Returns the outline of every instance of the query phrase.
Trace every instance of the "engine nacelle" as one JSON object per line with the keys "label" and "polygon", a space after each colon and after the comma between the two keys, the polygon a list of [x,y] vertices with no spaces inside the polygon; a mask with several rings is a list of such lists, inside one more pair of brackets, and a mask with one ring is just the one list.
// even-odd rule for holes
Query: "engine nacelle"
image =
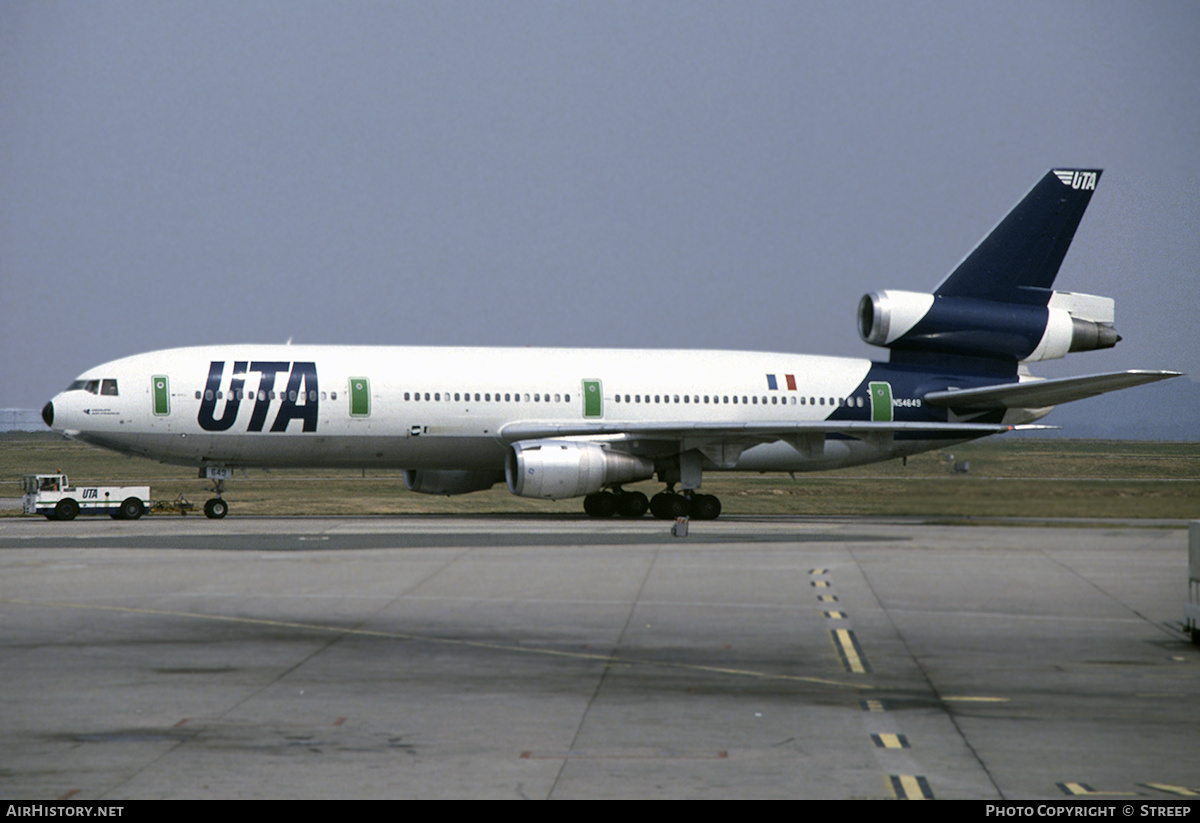
{"label": "engine nacelle", "polygon": [[608,449],[599,443],[567,440],[540,440],[515,443],[510,447],[506,462],[506,479],[509,490],[515,495],[545,499],[560,499],[592,494],[607,486],[650,478],[654,471],[653,461]]}
{"label": "engine nacelle", "polygon": [[454,495],[486,490],[505,478],[497,471],[439,470],[404,470],[403,474],[404,484],[409,491],[423,494]]}
{"label": "engine nacelle", "polygon": [[1014,303],[970,297],[935,295],[892,290],[866,294],[859,303],[857,320],[860,335],[865,342],[899,351],[920,351],[1027,362],[1060,358],[1072,351],[1084,351],[1113,347],[1120,339],[1113,328],[1114,301],[1109,298],[1064,292],[1053,292],[1047,305]]}

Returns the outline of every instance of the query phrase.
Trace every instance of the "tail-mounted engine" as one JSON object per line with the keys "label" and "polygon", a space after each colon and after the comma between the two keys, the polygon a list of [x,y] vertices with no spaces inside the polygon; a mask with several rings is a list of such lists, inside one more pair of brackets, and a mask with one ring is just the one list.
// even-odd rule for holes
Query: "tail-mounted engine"
{"label": "tail-mounted engine", "polygon": [[1113,327],[1115,302],[1111,298],[1068,292],[1051,292],[1049,302],[1023,303],[1007,302],[975,297],[939,295],[890,290],[865,294],[858,306],[858,330],[864,342],[898,351],[925,352],[1024,362],[1062,358],[1069,352],[1111,348],[1121,339]]}
{"label": "tail-mounted engine", "polygon": [[509,490],[515,495],[547,499],[560,499],[592,494],[607,486],[650,478],[654,471],[653,461],[618,451],[612,451],[595,442],[563,440],[518,441],[510,447],[506,462],[506,477]]}

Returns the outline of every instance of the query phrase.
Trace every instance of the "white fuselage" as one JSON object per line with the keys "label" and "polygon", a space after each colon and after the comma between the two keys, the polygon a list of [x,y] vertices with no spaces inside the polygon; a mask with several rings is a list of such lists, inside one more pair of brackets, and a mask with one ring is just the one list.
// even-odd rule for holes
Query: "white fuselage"
{"label": "white fuselage", "polygon": [[[227,345],[166,350],[128,357],[90,369],[53,400],[53,429],[94,444],[171,463],[246,467],[394,467],[408,469],[504,470],[507,427],[571,425],[579,422],[693,424],[744,422],[822,421],[841,408],[842,415],[869,421],[871,412],[864,381],[873,364],[865,359],[734,351]],[[808,454],[784,441],[758,444],[741,452],[734,462],[706,468],[791,471],[821,469],[888,458],[930,447],[914,440],[879,448],[857,440],[832,440],[818,454]]]}

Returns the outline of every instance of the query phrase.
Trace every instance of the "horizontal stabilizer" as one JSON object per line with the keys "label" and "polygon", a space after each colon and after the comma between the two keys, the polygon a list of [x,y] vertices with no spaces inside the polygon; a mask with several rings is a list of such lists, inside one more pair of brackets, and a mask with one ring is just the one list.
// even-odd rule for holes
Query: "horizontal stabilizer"
{"label": "horizontal stabilizer", "polygon": [[972,411],[1015,408],[1044,408],[1109,392],[1180,376],[1180,372],[1168,371],[1131,370],[1104,374],[1013,383],[972,389],[939,391],[926,394],[923,399],[932,405]]}

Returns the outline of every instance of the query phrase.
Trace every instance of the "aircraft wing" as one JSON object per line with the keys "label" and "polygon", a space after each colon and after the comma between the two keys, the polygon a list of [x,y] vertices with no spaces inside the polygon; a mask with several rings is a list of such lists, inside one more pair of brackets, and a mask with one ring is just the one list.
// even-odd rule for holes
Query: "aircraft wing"
{"label": "aircraft wing", "polygon": [[582,422],[574,423],[516,422],[503,426],[498,433],[508,442],[533,439],[627,434],[645,438],[673,439],[692,438],[721,438],[742,437],[767,442],[797,435],[820,434],[844,434],[850,436],[906,433],[973,437],[1009,431],[1017,427],[1004,424],[970,423],[840,421],[769,421],[755,422],[737,421],[706,423],[689,421],[667,422]]}
{"label": "aircraft wing", "polygon": [[1076,377],[1040,380],[971,389],[930,392],[924,396],[925,403],[960,410],[976,411],[1015,408],[1044,408],[1109,392],[1179,376],[1180,372],[1168,371],[1131,370],[1127,371]]}
{"label": "aircraft wing", "polygon": [[888,448],[898,434],[920,439],[967,440],[1018,429],[1043,428],[1039,426],[1016,426],[1004,424],[976,423],[838,421],[738,421],[701,423],[692,421],[664,422],[594,422],[550,424],[542,422],[515,422],[501,428],[499,434],[508,442],[561,438],[604,438],[615,448],[633,453],[661,453],[664,442],[671,444],[669,451],[685,452],[694,449],[701,452],[720,468],[733,469],[743,451],[758,444],[785,441],[807,457],[819,457],[823,452],[827,435],[839,435],[870,442],[878,448]]}

